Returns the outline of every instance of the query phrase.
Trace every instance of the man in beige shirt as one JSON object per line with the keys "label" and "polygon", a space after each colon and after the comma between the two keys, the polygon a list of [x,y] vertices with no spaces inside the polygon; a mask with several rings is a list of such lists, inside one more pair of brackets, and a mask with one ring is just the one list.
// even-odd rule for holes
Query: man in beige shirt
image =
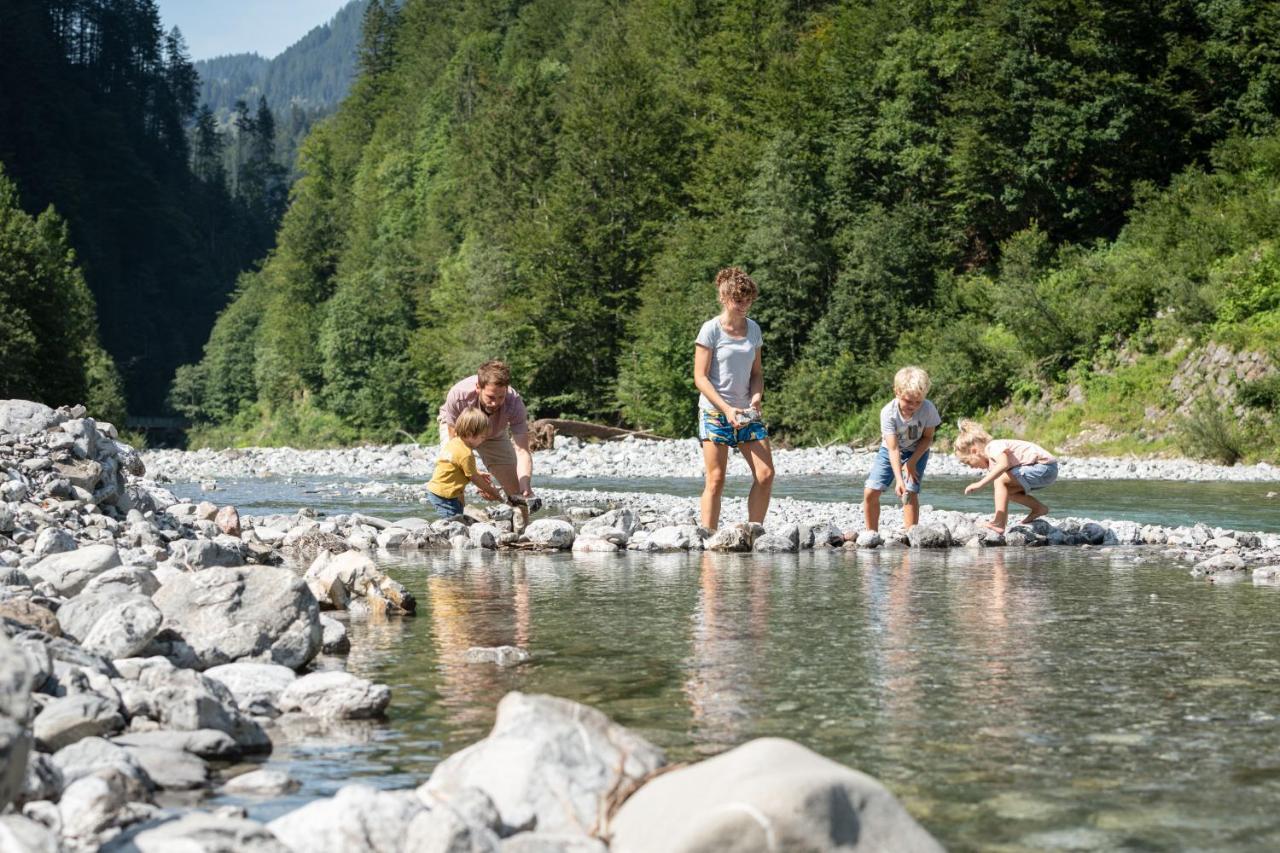
{"label": "man in beige shirt", "polygon": [[533,494],[531,483],[533,460],[530,449],[526,407],[518,392],[510,387],[510,369],[504,362],[495,360],[483,363],[475,375],[465,378],[451,387],[439,412],[441,448],[455,435],[454,424],[459,415],[469,407],[477,407],[489,415],[490,425],[488,437],[476,449],[487,469],[499,483],[508,497],[530,498]]}

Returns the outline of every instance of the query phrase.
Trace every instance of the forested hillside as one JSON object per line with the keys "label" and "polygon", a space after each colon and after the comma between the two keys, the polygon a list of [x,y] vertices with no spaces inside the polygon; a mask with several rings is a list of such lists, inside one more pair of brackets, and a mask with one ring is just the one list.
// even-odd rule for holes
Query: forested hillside
{"label": "forested hillside", "polygon": [[[59,373],[84,375],[83,363],[98,344],[91,336],[93,304],[84,302],[72,281],[82,275],[96,299],[101,341],[119,368],[132,412],[160,413],[175,366],[197,358],[214,316],[225,304],[238,273],[267,252],[276,220],[260,216],[228,193],[221,174],[193,175],[187,125],[195,111],[197,78],[178,32],[162,33],[154,0],[5,0],[0,17],[0,162],[17,189],[6,188],[4,202],[34,215],[52,205],[66,226],[53,214],[43,214],[35,226],[41,247],[0,256],[0,285],[11,309],[31,318],[45,317],[59,302],[27,278],[25,258],[54,257],[66,269],[40,271],[44,281],[58,280],[74,315],[66,320],[84,350],[63,351],[52,340],[39,339],[29,355],[0,369],[24,371],[10,391],[52,403],[85,402],[111,390],[99,381],[53,379]],[[9,223],[23,222],[11,210]]]}
{"label": "forested hillside", "polygon": [[[427,427],[444,388],[487,356],[505,357],[536,412],[619,421],[682,436],[693,431],[692,340],[699,323],[715,311],[712,274],[729,263],[747,267],[762,287],[754,313],[765,331],[766,416],[781,435],[800,442],[854,437],[865,431],[901,362],[923,362],[937,374],[935,395],[947,419],[1050,392],[1130,340],[1155,348],[1171,338],[1208,336],[1241,312],[1274,310],[1273,201],[1253,216],[1240,207],[1274,197],[1275,118],[1280,107],[1280,6],[1272,3],[1122,2],[723,2],[544,0],[514,4],[376,0],[366,14],[359,78],[338,113],[306,140],[301,183],[263,270],[245,277],[206,347],[204,360],[180,372],[173,400],[194,417],[225,428],[219,435],[305,441],[382,437]],[[1240,222],[1200,251],[1198,231],[1214,205],[1184,206],[1186,187],[1201,187]],[[1231,303],[1222,283],[1235,274],[1262,293]],[[1217,145],[1219,177],[1205,177]]]}
{"label": "forested hillside", "polygon": [[359,45],[361,22],[367,0],[353,0],[336,13],[331,21],[316,27],[276,57],[268,59],[252,53],[235,54],[197,61],[195,68],[200,77],[199,100],[222,118],[230,116],[238,99],[255,105],[259,97],[265,97],[269,106],[278,114],[286,113],[294,104],[303,109],[332,109],[346,96],[356,69],[356,52]]}

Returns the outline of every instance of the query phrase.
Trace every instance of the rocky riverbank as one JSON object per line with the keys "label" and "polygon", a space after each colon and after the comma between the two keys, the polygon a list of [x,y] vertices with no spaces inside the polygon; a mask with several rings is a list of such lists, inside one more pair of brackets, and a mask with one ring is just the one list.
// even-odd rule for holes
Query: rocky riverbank
{"label": "rocky riverbank", "polygon": [[[272,770],[243,773],[242,758],[267,753],[291,732],[379,717],[393,700],[388,688],[344,672],[345,618],[413,618],[414,594],[376,568],[374,552],[413,549],[559,550],[594,559],[621,559],[634,552],[713,550],[777,554],[813,548],[839,549],[853,560],[869,549],[1140,545],[1188,564],[1196,575],[1268,583],[1280,580],[1280,535],[1075,519],[1042,520],[995,535],[976,527],[977,515],[926,510],[925,523],[903,533],[898,511],[886,509],[882,536],[865,534],[853,507],[778,500],[768,525],[729,524],[715,532],[697,527],[693,500],[661,495],[543,492],[551,505],[527,524],[507,506],[472,507],[461,517],[383,519],[355,513],[321,517],[311,510],[243,518],[233,506],[183,502],[146,476],[145,460],[80,408],[55,410],[22,401],[0,401],[0,833],[0,850],[478,850],[567,851],[684,849],[699,839],[742,838],[761,831],[812,849],[829,849],[862,832],[887,849],[938,849],[880,784],[785,741],[759,740],[688,768],[670,770],[660,750],[588,708],[551,697],[507,696],[490,737],[451,757],[418,789],[390,792],[354,785],[264,825],[234,807],[202,811],[185,804],[219,791],[270,798],[295,788],[298,782]],[[420,501],[422,486],[364,482],[350,486],[410,502]],[[474,648],[466,656],[478,666],[511,664],[511,650]],[[741,501],[726,502],[726,518],[743,515]]]}
{"label": "rocky riverbank", "polygon": [[[434,469],[435,446],[394,445],[322,450],[297,450],[290,448],[255,448],[189,452],[170,450],[147,451],[142,456],[151,475],[161,481],[198,482],[221,478],[242,479],[269,476],[330,476],[369,479],[415,478],[429,479]],[[540,478],[571,479],[594,477],[654,478],[702,478],[701,451],[695,439],[656,441],[632,439],[595,443],[558,435],[553,449],[535,453],[535,468]],[[1141,479],[1146,480],[1276,482],[1280,489],[1280,467],[1262,463],[1255,465],[1220,466],[1183,459],[1135,459],[1062,457],[1061,478],[1082,480]],[[842,446],[774,451],[778,476],[840,475],[865,477],[876,453]],[[933,475],[974,477],[975,473],[944,452],[931,455],[928,471]],[[736,453],[731,457],[729,473],[736,477],[750,474],[744,462]]]}

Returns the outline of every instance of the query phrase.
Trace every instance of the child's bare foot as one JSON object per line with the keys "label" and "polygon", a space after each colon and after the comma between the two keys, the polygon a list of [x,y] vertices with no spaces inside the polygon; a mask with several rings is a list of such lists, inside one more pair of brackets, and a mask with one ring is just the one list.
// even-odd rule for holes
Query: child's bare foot
{"label": "child's bare foot", "polygon": [[979,526],[999,534],[1003,535],[1005,531],[1004,527],[988,521],[981,521]]}
{"label": "child's bare foot", "polygon": [[1049,512],[1049,507],[1043,503],[1037,502],[1022,520],[1023,525],[1029,523],[1045,515]]}

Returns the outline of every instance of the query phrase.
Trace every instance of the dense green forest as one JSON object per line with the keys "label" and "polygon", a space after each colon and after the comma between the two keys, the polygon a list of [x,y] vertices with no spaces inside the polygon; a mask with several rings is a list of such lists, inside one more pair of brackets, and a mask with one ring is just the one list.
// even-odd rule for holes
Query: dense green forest
{"label": "dense green forest", "polygon": [[1255,343],[1275,310],[1275,119],[1280,107],[1280,5],[1254,2],[785,2],[527,1],[371,3],[361,46],[361,74],[339,112],[307,138],[300,181],[274,250],[260,271],[244,276],[197,364],[183,369],[173,391],[178,406],[229,435],[325,441],[426,428],[443,389],[486,356],[505,356],[537,412],[619,421],[684,436],[692,431],[691,341],[698,324],[716,310],[710,282],[716,269],[735,262],[752,271],[763,291],[753,312],[765,330],[766,414],[781,435],[800,442],[857,437],[888,393],[888,376],[901,362],[922,362],[936,373],[935,395],[947,418],[1046,396],[1128,348],[1140,359],[1179,339],[1201,340],[1256,320]]}
{"label": "dense green forest", "polygon": [[[53,272],[75,312],[63,332],[83,338],[83,352],[64,350],[42,339],[12,366],[5,362],[0,374],[28,370],[10,390],[53,403],[81,402],[107,392],[109,384],[72,378],[86,357],[102,377],[111,372],[87,355],[98,345],[83,330],[93,310],[67,281],[82,274],[96,301],[99,339],[118,367],[131,412],[160,413],[176,365],[196,359],[216,313],[224,307],[237,275],[269,250],[284,198],[265,162],[233,198],[220,170],[222,137],[208,134],[192,149],[189,124],[196,111],[197,78],[179,32],[163,33],[154,0],[7,0],[0,11],[0,161],[17,191],[7,188],[5,201],[32,214],[53,205],[65,226],[52,214],[42,214],[36,228],[47,254],[64,256],[67,269]],[[43,287],[23,284],[24,257],[35,257],[33,248],[0,257],[0,283],[12,310],[26,312],[34,329],[44,322]],[[32,383],[32,377],[50,376],[65,370],[66,380]]]}

